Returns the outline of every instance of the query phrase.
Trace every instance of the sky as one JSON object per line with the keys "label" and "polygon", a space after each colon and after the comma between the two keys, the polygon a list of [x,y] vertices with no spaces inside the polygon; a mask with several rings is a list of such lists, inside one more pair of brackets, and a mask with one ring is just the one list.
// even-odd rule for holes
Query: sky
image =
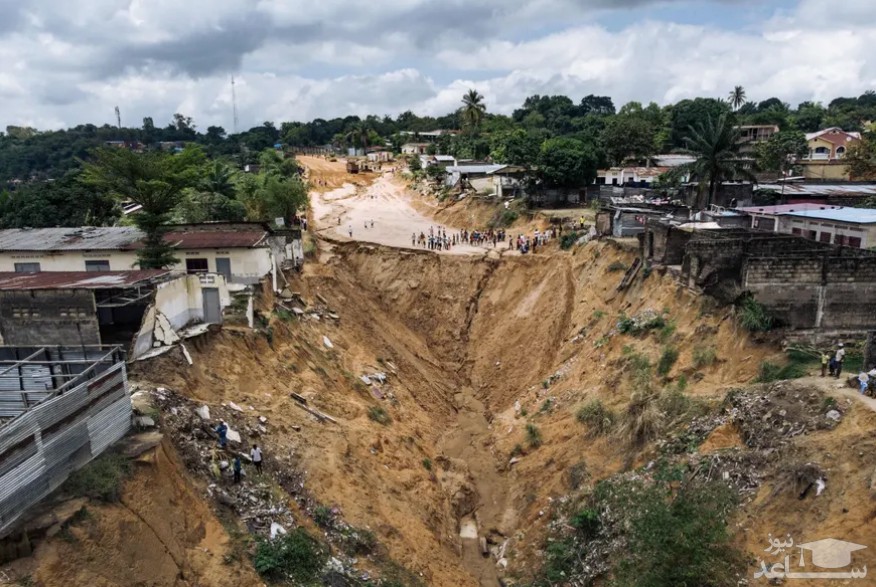
{"label": "sky", "polygon": [[231,80],[233,75],[240,131],[269,120],[277,122],[371,114],[395,116],[409,109],[420,115],[443,115],[459,107],[462,94],[473,87],[483,94],[489,111],[509,114],[532,94],[564,94],[577,101],[587,94],[612,95],[617,107],[629,101],[668,103],[696,96],[726,97],[734,85],[744,85],[749,99],[757,101],[776,96],[793,105],[805,100],[828,102],[839,95],[856,96],[876,87],[876,0],[311,0],[0,0],[0,125],[26,125],[45,130],[84,124],[115,124],[114,107],[119,106],[124,126],[141,126],[143,117],[152,116],[156,125],[167,125],[175,111],[192,117],[200,130],[213,124],[234,130]]}

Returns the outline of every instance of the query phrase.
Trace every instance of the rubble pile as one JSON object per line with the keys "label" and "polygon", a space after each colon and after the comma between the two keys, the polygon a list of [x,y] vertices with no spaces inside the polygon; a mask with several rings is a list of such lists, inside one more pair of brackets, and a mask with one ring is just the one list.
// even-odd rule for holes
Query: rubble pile
{"label": "rubble pile", "polygon": [[818,430],[833,429],[842,418],[842,410],[816,391],[803,390],[790,381],[781,381],[769,385],[765,388],[757,387],[747,390],[732,390],[725,399],[727,421],[733,422],[737,427],[746,446],[755,449],[774,449],[786,444],[791,438]]}
{"label": "rubble pile", "polygon": [[[305,474],[297,468],[292,456],[273,455],[268,449],[264,458],[266,473],[256,478],[249,454],[252,444],[268,433],[269,420],[250,406],[243,407],[231,402],[213,407],[197,404],[169,389],[158,388],[148,392],[163,414],[162,422],[165,433],[169,434],[186,467],[193,473],[210,480],[207,489],[208,496],[218,504],[231,510],[246,526],[250,533],[274,540],[299,525],[294,518],[302,514],[315,521],[321,529],[325,542],[333,546],[336,556],[330,556],[323,577],[330,584],[347,585],[352,581],[369,581],[370,574],[356,568],[358,557],[369,556],[377,550],[376,538],[369,530],[356,528],[344,522],[339,508],[326,508],[305,487]],[[219,421],[226,421],[228,445],[225,451],[219,447],[215,428]],[[241,483],[233,483],[233,457],[238,453],[244,463]],[[294,500],[298,515],[290,509],[290,500]]]}

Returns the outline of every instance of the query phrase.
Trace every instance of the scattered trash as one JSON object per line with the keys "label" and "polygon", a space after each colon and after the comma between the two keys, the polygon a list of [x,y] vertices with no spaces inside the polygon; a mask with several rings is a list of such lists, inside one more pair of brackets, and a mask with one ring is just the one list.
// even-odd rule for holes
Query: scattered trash
{"label": "scattered trash", "polygon": [[259,422],[262,424],[266,424],[267,422],[267,418],[264,416],[259,416]]}
{"label": "scattered trash", "polygon": [[820,496],[821,494],[824,490],[826,486],[826,484],[823,478],[820,478],[815,481],[816,489],[816,496]]}
{"label": "scattered trash", "polygon": [[156,424],[152,417],[146,416],[138,416],[133,419],[134,426],[140,429],[151,428],[155,428]]}
{"label": "scattered trash", "polygon": [[228,407],[233,410],[242,413],[245,411],[239,406],[233,402],[228,402]]}
{"label": "scattered trash", "polygon": [[229,427],[226,434],[227,441],[234,443],[239,444],[243,441],[242,440],[240,433],[234,430]]}
{"label": "scattered trash", "polygon": [[287,530],[280,524],[272,521],[270,528],[270,536],[271,540],[275,539],[278,535],[287,535]]}
{"label": "scattered trash", "polygon": [[210,415],[210,411],[208,406],[203,405],[195,410],[194,410],[197,415],[204,421],[209,421],[211,416]]}
{"label": "scattered trash", "polygon": [[824,415],[829,419],[834,421],[838,421],[840,420],[842,416],[840,412],[836,410],[830,410]]}
{"label": "scattered trash", "polygon": [[193,361],[191,356],[185,345],[185,344],[180,343],[180,347],[182,351],[185,358],[189,365],[193,365]]}
{"label": "scattered trash", "polygon": [[329,349],[333,349],[335,347],[327,336],[323,336],[323,343],[325,347]]}

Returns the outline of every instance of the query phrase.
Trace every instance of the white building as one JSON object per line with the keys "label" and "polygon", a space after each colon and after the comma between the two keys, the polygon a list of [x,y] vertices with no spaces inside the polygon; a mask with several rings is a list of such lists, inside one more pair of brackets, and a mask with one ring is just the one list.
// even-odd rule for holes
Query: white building
{"label": "white building", "polygon": [[[10,229],[0,231],[0,272],[113,271],[127,271],[138,267],[137,251],[142,248],[143,233],[135,227],[84,227],[74,228]],[[179,225],[171,227],[165,238],[174,250],[178,263],[169,269],[173,272],[193,274],[214,273],[222,275],[232,284],[253,284],[271,274],[275,291],[278,268],[287,260],[292,258],[292,245],[283,234],[276,234],[263,223],[210,223],[197,225]]]}

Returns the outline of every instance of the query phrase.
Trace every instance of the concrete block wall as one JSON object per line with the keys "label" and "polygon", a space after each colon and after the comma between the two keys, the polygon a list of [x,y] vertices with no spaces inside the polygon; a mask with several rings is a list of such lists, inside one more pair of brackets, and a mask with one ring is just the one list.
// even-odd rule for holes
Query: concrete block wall
{"label": "concrete block wall", "polygon": [[100,344],[100,333],[93,292],[86,290],[40,290],[36,291],[0,291],[0,333],[2,333],[3,344],[23,346],[65,345],[85,345]]}

